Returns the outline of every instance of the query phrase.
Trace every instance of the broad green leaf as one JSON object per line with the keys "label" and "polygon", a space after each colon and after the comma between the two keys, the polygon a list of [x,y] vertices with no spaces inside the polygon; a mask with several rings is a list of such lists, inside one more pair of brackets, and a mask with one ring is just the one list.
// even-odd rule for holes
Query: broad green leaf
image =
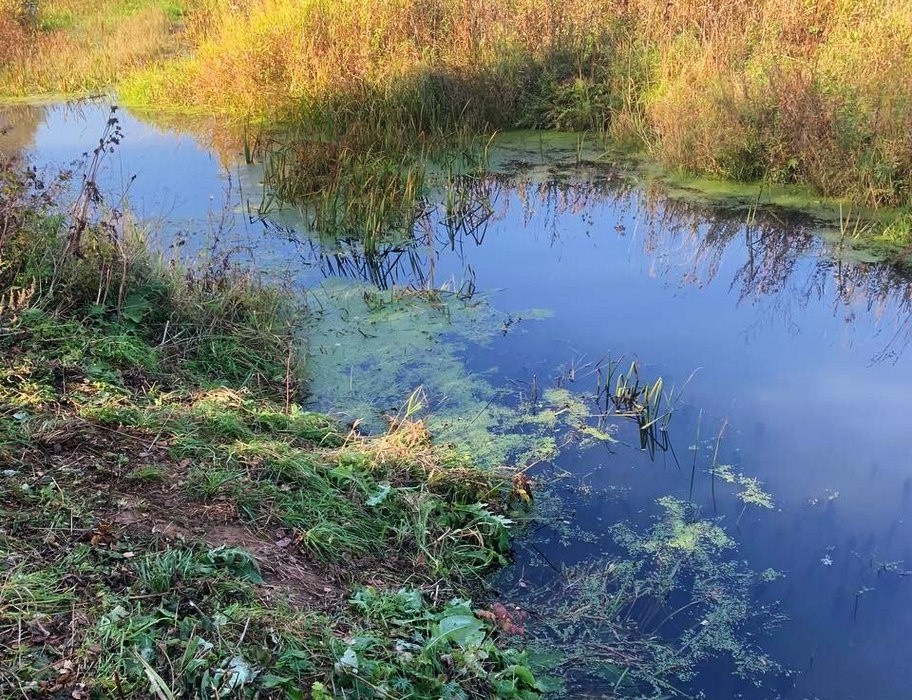
{"label": "broad green leaf", "polygon": [[366,505],[371,506],[377,506],[384,502],[392,492],[392,486],[387,482],[383,482],[378,485],[378,489],[366,500]]}
{"label": "broad green leaf", "polygon": [[434,638],[428,646],[433,646],[443,640],[450,640],[463,647],[478,646],[484,641],[485,633],[482,623],[472,615],[464,614],[454,614],[442,618],[435,627]]}

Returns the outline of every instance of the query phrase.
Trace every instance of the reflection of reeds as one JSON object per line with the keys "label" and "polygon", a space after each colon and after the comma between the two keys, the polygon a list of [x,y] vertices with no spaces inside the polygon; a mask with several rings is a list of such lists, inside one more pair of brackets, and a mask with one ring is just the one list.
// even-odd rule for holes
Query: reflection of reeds
{"label": "reflection of reeds", "polygon": [[496,189],[484,175],[486,145],[478,147],[469,138],[462,149],[444,150],[432,141],[407,145],[399,141],[399,135],[390,135],[390,141],[378,147],[364,141],[365,136],[357,131],[337,134],[330,130],[316,138],[305,138],[295,135],[278,138],[259,137],[252,142],[245,134],[245,159],[260,158],[264,165],[264,196],[259,208],[261,216],[288,202],[297,205],[309,223],[310,228],[321,235],[336,238],[352,237],[360,240],[366,255],[377,255],[383,244],[412,241],[421,223],[429,218],[433,200],[442,213],[437,219],[446,232],[452,249],[458,237],[483,235],[483,228],[494,212],[493,197]]}
{"label": "reflection of reeds", "polygon": [[416,222],[424,210],[424,169],[404,159],[399,160],[380,153],[351,151],[335,144],[319,141],[310,141],[305,143],[271,148],[265,156],[265,180],[269,193],[261,205],[260,213],[264,214],[279,201],[300,203],[314,230],[336,236],[357,236],[368,254],[376,254],[381,242],[393,238],[410,239]]}
{"label": "reflection of reeds", "polygon": [[[834,244],[814,235],[813,229],[825,227],[808,216],[776,210],[752,200],[745,224],[745,208],[721,209],[703,201],[690,201],[656,186],[641,189],[609,167],[585,162],[579,169],[565,161],[550,162],[544,151],[545,167],[511,162],[511,173],[483,172],[483,159],[458,172],[452,161],[421,177],[421,191],[414,209],[414,223],[410,232],[404,230],[403,218],[392,216],[364,246],[359,226],[325,231],[322,245],[311,248],[326,276],[355,276],[385,287],[399,284],[423,286],[433,282],[435,261],[445,247],[463,259],[465,246],[482,245],[488,228],[518,205],[523,220],[557,239],[565,233],[568,218],[579,217],[587,227],[595,220],[583,215],[609,206],[635,214],[646,255],[675,249],[674,256],[656,256],[655,263],[663,273],[681,275],[685,283],[704,286],[719,276],[724,252],[742,249],[743,261],[729,283],[742,300],[767,297],[769,312],[788,318],[792,307],[804,306],[814,300],[866,307],[881,322],[896,321],[888,343],[875,359],[890,359],[912,336],[912,288],[908,272],[896,265],[840,261],[840,249],[851,243],[854,231],[866,225],[844,215],[841,229],[833,231]],[[379,208],[388,213],[400,211],[393,202]],[[348,212],[351,222],[361,209],[354,205]],[[818,259],[808,266],[800,261],[816,254]],[[266,209],[277,202],[265,200]],[[333,189],[341,197],[341,185]]]}

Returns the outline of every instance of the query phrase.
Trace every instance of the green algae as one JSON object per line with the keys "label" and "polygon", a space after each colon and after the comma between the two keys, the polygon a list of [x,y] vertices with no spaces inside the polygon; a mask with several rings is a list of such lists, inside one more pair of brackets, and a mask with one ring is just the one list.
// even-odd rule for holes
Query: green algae
{"label": "green algae", "polygon": [[[615,442],[614,429],[585,398],[564,388],[548,388],[538,397],[518,402],[510,390],[494,385],[493,369],[486,373],[469,371],[465,358],[473,346],[486,346],[504,332],[504,316],[483,300],[464,300],[453,294],[380,291],[369,285],[329,280],[310,294],[306,371],[311,402],[323,409],[347,416],[364,431],[378,433],[388,430],[390,421],[403,416],[409,396],[420,388],[421,415],[436,440],[472,455],[476,461],[493,466],[508,464],[523,466],[556,459],[564,446],[572,442],[581,449],[598,443]],[[547,312],[534,310],[515,315],[527,319],[546,318]],[[523,333],[522,324],[510,324],[510,333]]]}
{"label": "green algae", "polygon": [[716,465],[711,473],[725,483],[734,485],[740,488],[736,495],[739,500],[746,505],[755,505],[769,509],[774,507],[772,496],[764,490],[760,481],[754,477],[750,477],[735,471],[731,465]]}
{"label": "green algae", "polygon": [[[753,591],[779,577],[771,570],[755,572],[735,558],[736,544],[714,519],[703,519],[697,506],[667,497],[658,501],[661,511],[651,526],[641,530],[623,522],[609,529],[618,550],[614,553],[565,567],[550,583],[533,590],[521,587],[514,596],[524,607],[539,612],[535,625],[530,627],[529,642],[532,648],[551,651],[542,668],[562,682],[567,696],[654,698],[692,697],[687,686],[709,659],[728,659],[737,674],[758,686],[783,670],[755,644],[752,629],[773,629],[781,619],[775,608],[755,605]],[[666,625],[671,624],[679,631],[669,638]]]}
{"label": "green algae", "polygon": [[308,328],[308,359],[306,365],[311,400],[324,408],[360,420],[362,429],[378,433],[387,430],[390,418],[398,415],[407,397],[420,386],[426,396],[423,417],[437,440],[455,443],[489,465],[504,464],[523,451],[536,449],[534,438],[509,431],[512,412],[505,407],[506,392],[496,388],[484,374],[468,371],[463,358],[470,344],[487,345],[502,326],[502,317],[485,302],[461,300],[451,295],[431,300],[420,295],[398,295],[379,292],[370,285],[328,282],[311,294]]}

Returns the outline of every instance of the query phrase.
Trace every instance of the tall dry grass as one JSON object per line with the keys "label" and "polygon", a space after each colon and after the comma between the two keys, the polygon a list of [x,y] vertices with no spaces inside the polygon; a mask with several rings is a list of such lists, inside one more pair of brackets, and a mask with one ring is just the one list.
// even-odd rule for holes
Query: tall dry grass
{"label": "tall dry grass", "polygon": [[129,2],[114,0],[50,0],[34,3],[35,10],[28,9],[28,4],[19,0],[0,0],[0,97],[55,93],[81,93],[104,90],[131,73],[174,55],[180,47],[181,16],[186,8],[177,0],[133,0]]}
{"label": "tall dry grass", "polygon": [[[593,27],[602,27],[600,18],[609,3],[597,0],[582,3],[542,2],[388,0],[379,4],[362,0],[306,0],[249,2],[229,8],[224,3],[210,0],[188,32],[197,47],[191,59],[128,82],[123,94],[150,103],[177,103],[251,117],[295,116],[369,119],[390,124],[407,124],[415,128],[433,128],[456,122],[483,125],[512,125],[518,113],[532,114],[530,86],[537,85],[556,52],[564,53],[564,71],[583,71],[587,67],[576,64],[586,56],[586,45]],[[555,76],[563,81],[571,75]]]}
{"label": "tall dry grass", "polygon": [[807,184],[820,194],[851,197],[870,206],[912,204],[912,4],[905,0],[373,0],[137,0],[133,2],[53,0],[41,3],[36,27],[9,10],[18,0],[0,1],[0,92],[89,90],[116,82],[127,103],[226,113],[243,119],[288,120],[311,132],[362,144],[410,141],[411,135],[521,127],[579,129],[603,132],[647,151],[672,167],[729,178]]}
{"label": "tall dry grass", "polygon": [[288,118],[304,124],[345,124],[382,131],[391,129],[447,131],[457,125],[486,129],[525,126],[602,130],[645,149],[673,167],[735,179],[806,183],[822,194],[852,197],[873,206],[909,204],[912,173],[912,4],[905,0],[671,0],[385,0],[250,0],[235,4],[206,0],[188,30],[194,56],[127,80],[123,93],[131,101],[220,111],[249,118]]}
{"label": "tall dry grass", "polygon": [[[675,3],[665,26],[644,14],[638,25],[642,43],[655,46],[655,61],[643,103],[643,117],[649,126],[651,149],[666,162],[686,169],[740,179],[766,178],[783,182],[804,182],[826,195],[849,195],[869,205],[909,205],[912,164],[912,4],[899,0],[825,0],[813,3],[767,0],[757,3]],[[718,12],[699,12],[713,4]]]}

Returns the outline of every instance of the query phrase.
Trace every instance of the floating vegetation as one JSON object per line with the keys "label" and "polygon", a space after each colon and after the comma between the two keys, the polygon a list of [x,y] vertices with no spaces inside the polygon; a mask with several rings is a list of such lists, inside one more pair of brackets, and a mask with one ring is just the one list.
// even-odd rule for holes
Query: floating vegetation
{"label": "floating vegetation", "polygon": [[465,301],[450,293],[430,301],[426,295],[377,292],[373,286],[328,282],[310,295],[307,373],[312,402],[360,419],[361,430],[378,433],[386,430],[385,415],[395,415],[407,395],[420,385],[427,394],[425,411],[429,425],[440,441],[455,442],[490,465],[502,464],[529,441],[521,435],[499,434],[496,428],[506,414],[496,400],[501,395],[485,377],[467,372],[461,354],[469,343],[486,343],[498,332],[499,316],[481,300]]}
{"label": "floating vegetation", "polygon": [[764,490],[760,481],[754,477],[749,477],[741,473],[736,473],[731,465],[717,465],[713,470],[714,475],[726,483],[735,485],[740,488],[736,495],[739,500],[746,505],[753,505],[770,509],[774,507],[772,496]]}
{"label": "floating vegetation", "polygon": [[[377,290],[373,286],[328,282],[310,295],[307,372],[311,401],[325,409],[340,411],[359,419],[359,427],[369,432],[383,432],[388,425],[385,416],[396,415],[409,393],[420,386],[426,394],[422,415],[438,440],[456,443],[482,462],[494,466],[506,463],[523,466],[554,460],[568,442],[583,447],[616,442],[615,427],[596,403],[564,388],[539,389],[535,377],[528,393],[521,392],[517,406],[509,389],[497,389],[487,377],[467,371],[463,358],[469,344],[486,344],[507,326],[503,317],[481,298],[467,299],[453,290]],[[539,319],[546,314],[535,310],[509,316],[509,332],[522,332],[515,319]]]}
{"label": "floating vegetation", "polygon": [[726,658],[738,675],[760,685],[765,677],[783,672],[779,665],[757,647],[756,634],[777,625],[783,619],[773,609],[754,603],[753,589],[776,578],[775,572],[755,573],[731,557],[736,545],[715,520],[702,519],[696,506],[668,497],[658,500],[663,512],[652,527],[641,533],[624,523],[610,529],[618,550],[617,554],[565,568],[551,583],[534,590],[520,589],[514,599],[533,614],[527,631],[532,647],[558,649],[562,656],[550,659],[551,673],[564,681],[568,690],[580,686],[603,697],[669,698],[690,696],[689,686],[701,666],[711,659]]}

